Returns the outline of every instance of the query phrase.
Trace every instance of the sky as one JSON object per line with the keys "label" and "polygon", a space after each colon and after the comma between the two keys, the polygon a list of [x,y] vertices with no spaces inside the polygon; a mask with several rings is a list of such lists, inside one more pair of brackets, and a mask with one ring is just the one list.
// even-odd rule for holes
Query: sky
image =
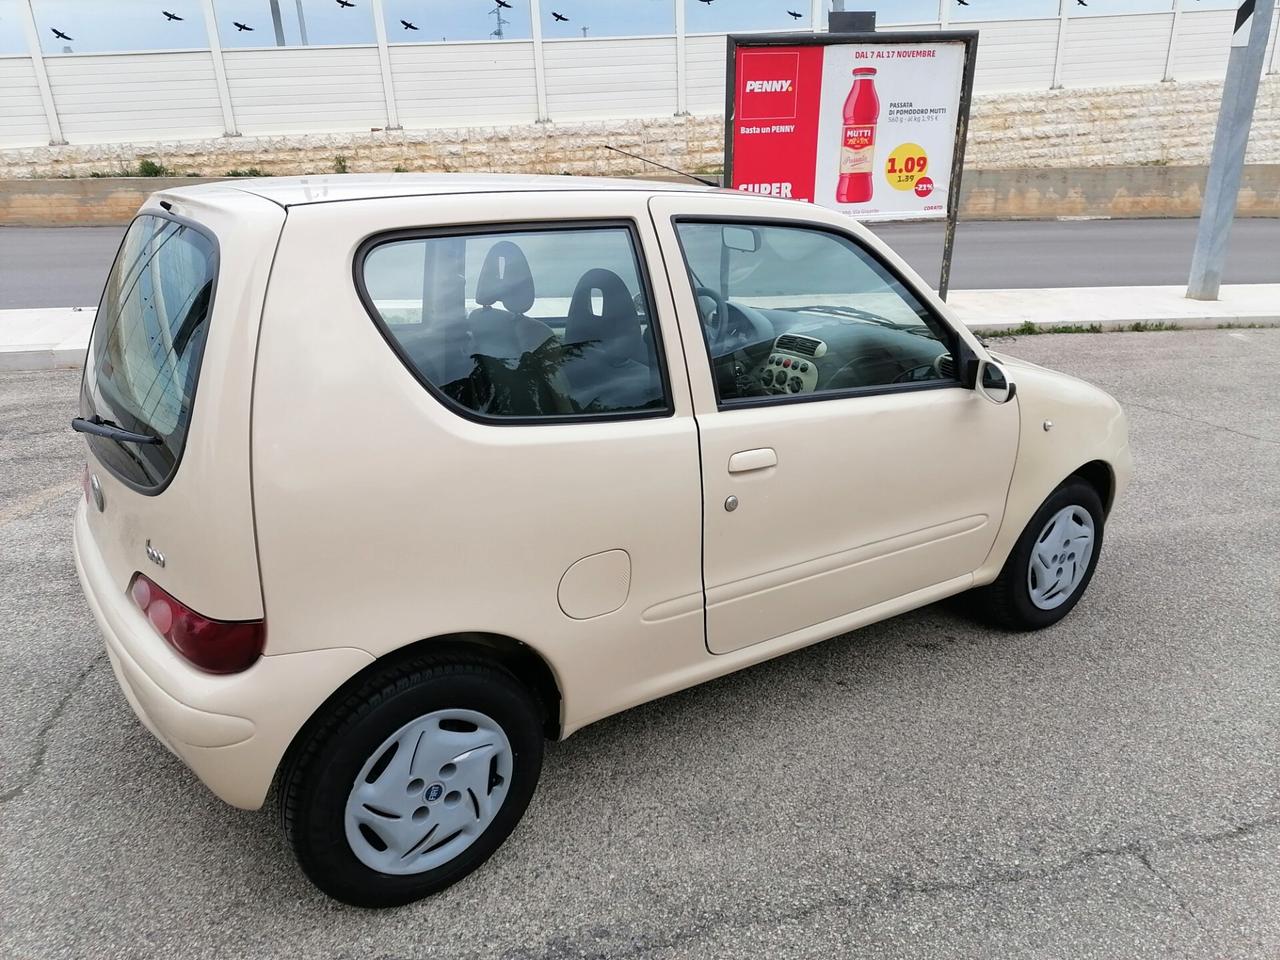
{"label": "sky", "polygon": [[[689,34],[809,27],[810,0],[714,0],[709,4],[694,0],[541,0],[544,39],[564,38],[597,37],[671,34],[674,30],[676,3],[684,3]],[[32,0],[44,54],[95,52],[207,48],[201,0]],[[493,0],[383,0],[389,43],[489,40],[497,27]],[[285,45],[302,43],[298,8],[302,10],[310,44],[373,43],[375,38],[370,0],[347,0],[353,7],[341,7],[336,0],[279,0]],[[231,48],[274,46],[276,41],[268,0],[214,0],[221,45]],[[950,0],[952,22],[990,18],[1057,16],[1058,0],[968,0],[967,7]],[[846,0],[846,10],[875,9],[879,25],[936,20],[939,0]],[[26,53],[20,6],[27,0],[0,0],[0,55]],[[1167,11],[1174,0],[1089,0],[1086,8],[1071,1],[1070,16],[1093,16],[1122,12]],[[531,34],[529,0],[507,0],[512,8],[503,12],[503,37],[526,40]],[[1235,7],[1239,0],[1180,0],[1185,10]],[[69,42],[52,36],[56,28],[74,39]],[[788,9],[803,14],[799,21],[788,16]],[[233,26],[236,20],[253,29],[242,31]],[[407,20],[419,29],[407,30],[399,21]],[[567,23],[554,19],[552,10],[568,18]],[[164,10],[184,19],[166,20]]]}

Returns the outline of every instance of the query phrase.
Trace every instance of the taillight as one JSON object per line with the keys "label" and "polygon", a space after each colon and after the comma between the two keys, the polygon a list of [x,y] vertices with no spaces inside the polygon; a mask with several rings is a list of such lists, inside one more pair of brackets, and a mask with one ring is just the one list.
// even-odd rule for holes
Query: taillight
{"label": "taillight", "polygon": [[137,573],[128,589],[132,600],[147,617],[152,626],[172,648],[198,668],[212,673],[225,674],[240,672],[252,665],[261,655],[265,642],[265,621],[219,621],[203,617],[177,600],[144,575]]}

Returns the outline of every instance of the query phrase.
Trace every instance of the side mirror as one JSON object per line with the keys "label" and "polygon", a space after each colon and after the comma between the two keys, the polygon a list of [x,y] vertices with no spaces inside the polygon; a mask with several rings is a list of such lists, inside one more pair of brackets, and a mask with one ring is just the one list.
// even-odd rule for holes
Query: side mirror
{"label": "side mirror", "polygon": [[978,379],[978,389],[985,398],[994,404],[1004,404],[1014,399],[1016,395],[1016,384],[1009,379],[1001,367],[988,359],[982,363]]}
{"label": "side mirror", "polygon": [[756,228],[740,226],[723,226],[722,231],[722,241],[724,246],[731,250],[747,253],[754,253],[760,249],[761,241],[760,233]]}

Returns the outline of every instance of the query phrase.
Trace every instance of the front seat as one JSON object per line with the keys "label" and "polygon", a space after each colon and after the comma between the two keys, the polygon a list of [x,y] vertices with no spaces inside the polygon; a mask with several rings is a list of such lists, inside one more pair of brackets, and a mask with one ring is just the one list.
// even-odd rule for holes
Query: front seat
{"label": "front seat", "polygon": [[[656,367],[644,362],[648,354],[632,295],[619,275],[607,269],[596,268],[587,271],[578,281],[569,306],[564,337],[567,360],[565,365],[574,401],[582,411],[601,412],[642,409],[662,397]],[[592,300],[598,291],[602,305],[598,313]]]}
{"label": "front seat", "polygon": [[560,369],[563,358],[551,327],[525,314],[535,303],[535,288],[528,262],[519,245],[505,240],[494,244],[488,252],[477,279],[475,299],[480,306],[467,318],[471,336],[471,352],[475,367],[472,376],[475,406],[483,412],[501,416],[534,416],[573,412],[567,381]]}

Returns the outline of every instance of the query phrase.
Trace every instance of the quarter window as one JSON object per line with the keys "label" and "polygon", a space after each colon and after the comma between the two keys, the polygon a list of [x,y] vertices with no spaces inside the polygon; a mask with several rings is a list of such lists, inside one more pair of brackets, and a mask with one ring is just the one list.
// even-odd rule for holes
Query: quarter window
{"label": "quarter window", "polygon": [[803,227],[706,222],[678,222],[677,229],[696,298],[721,403],[775,397],[795,397],[901,386],[956,384],[951,332],[871,253],[843,234]]}
{"label": "quarter window", "polygon": [[653,315],[630,228],[609,226],[577,229],[535,230],[405,238],[378,242],[362,259],[363,290],[387,337],[413,372],[450,402],[470,412],[494,419],[656,415],[669,410]]}

